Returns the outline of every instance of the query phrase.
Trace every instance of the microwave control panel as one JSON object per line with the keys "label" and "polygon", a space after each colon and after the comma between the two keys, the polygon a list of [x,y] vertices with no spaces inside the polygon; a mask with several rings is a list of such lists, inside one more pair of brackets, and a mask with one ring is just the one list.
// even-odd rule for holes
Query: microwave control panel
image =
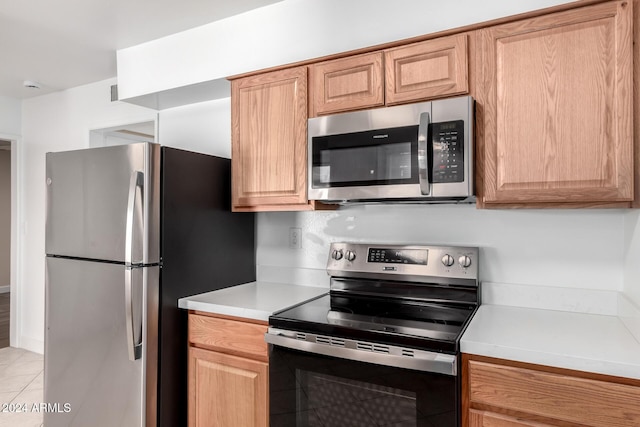
{"label": "microwave control panel", "polygon": [[451,183],[464,181],[464,120],[456,120],[458,121],[438,122],[431,124],[431,136],[433,151],[432,183]]}

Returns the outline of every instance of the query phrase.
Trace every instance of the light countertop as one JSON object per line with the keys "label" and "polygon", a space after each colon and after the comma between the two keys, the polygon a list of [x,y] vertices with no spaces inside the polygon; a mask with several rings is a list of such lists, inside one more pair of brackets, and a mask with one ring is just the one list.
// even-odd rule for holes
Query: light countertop
{"label": "light countertop", "polygon": [[[640,342],[627,328],[618,316],[493,304],[485,304],[480,307],[461,339],[461,352],[466,353],[609,375],[640,379]],[[274,313],[327,293],[328,288],[265,282],[252,282],[245,284],[179,299],[178,304],[180,308],[265,321]]]}
{"label": "light countertop", "polygon": [[604,315],[496,305],[482,305],[478,311],[461,339],[461,352],[589,372],[640,379],[640,344],[617,316]]}
{"label": "light countertop", "polygon": [[214,291],[179,299],[178,304],[180,308],[265,321],[273,313],[327,293],[329,289],[322,287],[303,286],[289,284],[262,282],[251,282],[248,283]]}

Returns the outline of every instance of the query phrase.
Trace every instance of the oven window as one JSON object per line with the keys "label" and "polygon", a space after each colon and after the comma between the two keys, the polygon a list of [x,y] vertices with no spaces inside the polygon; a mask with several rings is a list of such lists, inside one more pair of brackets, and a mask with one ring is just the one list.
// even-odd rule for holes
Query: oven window
{"label": "oven window", "polygon": [[456,377],[434,374],[359,362],[284,349],[280,347],[272,347],[270,358],[270,427],[344,427],[348,426],[367,427],[433,427],[457,427],[457,412]]}
{"label": "oven window", "polygon": [[418,182],[417,158],[417,126],[403,127],[363,132],[317,137],[312,138],[312,148],[313,152],[312,171],[313,187],[317,188],[393,184],[406,184]]}

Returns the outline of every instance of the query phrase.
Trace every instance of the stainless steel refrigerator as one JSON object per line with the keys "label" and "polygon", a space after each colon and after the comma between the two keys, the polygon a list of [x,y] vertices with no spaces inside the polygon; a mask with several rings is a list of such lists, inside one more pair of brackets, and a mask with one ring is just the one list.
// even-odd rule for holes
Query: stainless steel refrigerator
{"label": "stainless steel refrigerator", "polygon": [[187,314],[177,307],[177,298],[255,280],[255,224],[253,214],[230,212],[230,160],[144,143],[46,154],[47,211],[46,230],[45,343],[44,400],[60,410],[43,414],[46,427],[92,426],[96,427],[183,426],[187,424]]}

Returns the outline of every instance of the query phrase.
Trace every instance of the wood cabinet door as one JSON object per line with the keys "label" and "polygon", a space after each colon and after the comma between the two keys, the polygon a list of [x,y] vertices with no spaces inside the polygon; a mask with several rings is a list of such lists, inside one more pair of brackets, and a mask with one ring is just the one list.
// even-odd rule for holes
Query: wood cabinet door
{"label": "wood cabinet door", "polygon": [[471,410],[469,416],[469,427],[552,427],[548,425],[536,422],[522,420],[504,415],[483,411]]}
{"label": "wood cabinet door", "polygon": [[534,419],[557,420],[558,425],[579,425],[587,427],[631,427],[640,425],[640,387],[597,379],[581,378],[566,374],[545,372],[532,368],[509,366],[472,360],[468,364],[466,372],[469,390],[469,405],[484,408],[497,408],[528,416]]}
{"label": "wood cabinet door", "polygon": [[451,95],[468,93],[468,66],[467,33],[430,40],[396,48],[385,50],[385,93],[387,105],[423,100]]}
{"label": "wood cabinet door", "polygon": [[268,346],[263,336],[267,331],[268,327],[267,323],[261,324],[248,321],[242,321],[190,313],[188,319],[189,343],[199,347],[243,357],[265,361],[268,361]]}
{"label": "wood cabinet door", "polygon": [[383,56],[381,51],[367,54],[323,62],[310,66],[310,96],[312,108],[311,116],[375,107],[384,105],[383,74]]}
{"label": "wood cabinet door", "polygon": [[234,210],[261,210],[255,208],[264,205],[307,205],[306,187],[307,181],[307,67],[297,67],[248,77],[232,81],[232,197]]}
{"label": "wood cabinet door", "polygon": [[514,203],[619,202],[633,200],[632,66],[632,13],[630,1],[606,3],[520,21],[486,29],[481,32],[481,101],[484,112],[484,147],[480,157],[484,157],[484,203]]}
{"label": "wood cabinet door", "polygon": [[267,363],[206,350],[189,347],[189,427],[268,427],[268,367]]}

